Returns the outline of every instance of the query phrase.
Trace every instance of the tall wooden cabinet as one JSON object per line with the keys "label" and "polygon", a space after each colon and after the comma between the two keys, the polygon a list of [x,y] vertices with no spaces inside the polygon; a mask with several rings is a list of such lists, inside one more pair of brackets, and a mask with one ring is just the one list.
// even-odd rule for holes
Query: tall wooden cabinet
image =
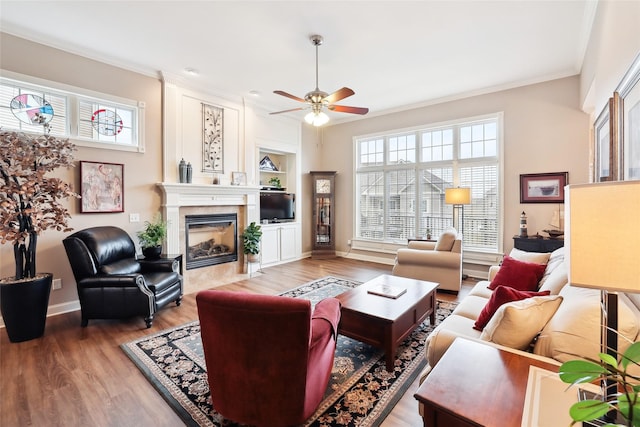
{"label": "tall wooden cabinet", "polygon": [[335,181],[336,171],[311,171],[312,183],[312,202],[313,206],[312,215],[312,258],[332,258],[336,256],[335,247]]}

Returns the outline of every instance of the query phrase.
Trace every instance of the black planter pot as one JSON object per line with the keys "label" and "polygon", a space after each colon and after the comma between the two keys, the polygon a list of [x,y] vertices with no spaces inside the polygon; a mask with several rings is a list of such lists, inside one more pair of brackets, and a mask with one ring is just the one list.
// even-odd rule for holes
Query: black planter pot
{"label": "black planter pot", "polygon": [[44,333],[46,318],[53,275],[49,273],[39,273],[37,278],[9,282],[4,281],[0,285],[0,308],[10,342],[22,342],[41,337]]}
{"label": "black planter pot", "polygon": [[150,259],[155,259],[159,258],[162,252],[162,246],[160,245],[161,246],[149,247],[143,248],[142,251],[145,258]]}

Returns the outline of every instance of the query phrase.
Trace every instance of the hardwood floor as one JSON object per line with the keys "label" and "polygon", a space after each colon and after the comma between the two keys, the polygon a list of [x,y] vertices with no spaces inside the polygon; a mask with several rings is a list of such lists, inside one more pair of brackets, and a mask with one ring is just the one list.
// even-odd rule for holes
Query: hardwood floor
{"label": "hardwood floor", "polygon": [[[120,320],[92,320],[86,328],[80,328],[80,312],[75,312],[48,318],[45,333],[42,338],[22,343],[10,343],[5,331],[0,331],[0,375],[1,387],[0,410],[0,425],[4,427],[25,426],[182,426],[181,420],[122,351],[118,345],[143,336],[197,319],[195,294],[186,295],[180,307],[171,305],[157,313],[152,329],[146,329],[142,319]],[[329,275],[363,281],[391,271],[391,266],[341,258],[333,260],[315,260],[307,259],[263,269],[263,273],[252,278],[220,287],[217,289],[242,290],[265,294],[277,294],[309,281]],[[418,386],[417,379],[382,425],[383,427],[420,426],[422,422],[413,395]],[[471,285],[465,284],[459,295],[439,293],[438,298],[449,300],[460,300],[469,290]]]}

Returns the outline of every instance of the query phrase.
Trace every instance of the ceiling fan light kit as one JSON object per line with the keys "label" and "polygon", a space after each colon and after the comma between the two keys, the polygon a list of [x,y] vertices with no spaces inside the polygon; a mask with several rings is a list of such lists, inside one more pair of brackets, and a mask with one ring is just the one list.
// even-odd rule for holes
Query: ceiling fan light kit
{"label": "ceiling fan light kit", "polygon": [[329,122],[330,119],[328,115],[323,112],[309,112],[305,117],[305,121],[309,124],[315,126],[321,126]]}
{"label": "ceiling fan light kit", "polygon": [[312,43],[316,48],[316,85],[315,90],[307,93],[303,99],[283,91],[277,90],[274,93],[294,100],[308,104],[307,106],[270,113],[271,114],[279,114],[311,108],[312,111],[305,116],[305,121],[310,124],[316,126],[321,126],[327,123],[330,119],[328,115],[322,111],[325,107],[329,110],[339,112],[364,115],[368,113],[368,108],[336,105],[334,103],[355,94],[351,88],[344,87],[330,94],[320,90],[318,83],[318,46],[323,43],[323,37],[319,35],[312,35],[310,39]]}

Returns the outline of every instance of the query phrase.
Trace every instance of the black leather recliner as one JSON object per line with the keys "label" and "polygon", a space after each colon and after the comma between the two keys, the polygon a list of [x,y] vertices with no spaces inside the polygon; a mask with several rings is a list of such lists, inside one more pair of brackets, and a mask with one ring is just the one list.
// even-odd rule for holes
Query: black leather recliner
{"label": "black leather recliner", "polygon": [[134,243],[127,232],[117,227],[109,226],[100,226],[79,231],[65,238],[63,242],[76,281],[81,309],[82,327],[87,326],[89,319],[104,319],[125,318],[143,315],[148,329],[152,324],[154,314],[161,308],[174,300],[179,307],[183,294],[183,280],[178,268],[178,262],[173,260],[147,262],[136,259],[136,252]]}

